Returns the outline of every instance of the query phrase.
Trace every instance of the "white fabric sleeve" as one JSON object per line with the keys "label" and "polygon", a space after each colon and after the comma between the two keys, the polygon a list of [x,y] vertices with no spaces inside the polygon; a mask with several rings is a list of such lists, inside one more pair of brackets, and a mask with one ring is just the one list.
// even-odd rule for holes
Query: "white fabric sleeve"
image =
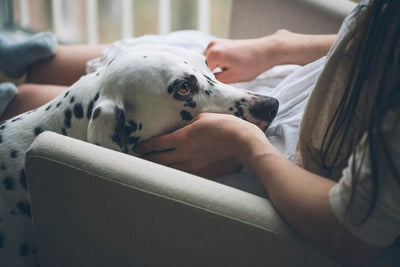
{"label": "white fabric sleeve", "polygon": [[[360,224],[363,220],[368,212],[371,199],[372,185],[371,161],[369,155],[369,148],[367,144],[366,134],[358,145],[354,162],[353,163],[354,155],[349,158],[348,166],[343,171],[342,177],[336,185],[331,189],[329,197],[331,208],[334,214],[345,227],[353,234],[365,242],[383,247],[389,246],[400,234],[400,181],[395,178],[387,165],[382,170],[377,200],[376,204],[372,212],[364,223]],[[394,166],[400,166],[400,125],[398,125],[396,130],[392,132],[384,130],[384,136],[389,142],[389,149],[393,160]],[[353,199],[351,199],[352,194],[353,182],[352,170],[353,164],[356,164],[356,168],[360,170],[359,179],[355,188]],[[391,116],[386,116],[384,124],[392,128],[394,122],[399,121],[392,112]],[[362,153],[365,148],[366,156],[362,159]]]}

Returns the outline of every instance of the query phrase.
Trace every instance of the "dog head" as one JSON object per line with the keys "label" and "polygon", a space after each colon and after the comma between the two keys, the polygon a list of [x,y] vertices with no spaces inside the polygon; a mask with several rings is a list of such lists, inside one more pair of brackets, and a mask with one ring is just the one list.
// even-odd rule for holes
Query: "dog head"
{"label": "dog head", "polygon": [[132,150],[138,142],[156,136],[168,133],[186,125],[199,114],[205,112],[231,114],[258,125],[263,131],[267,128],[277,113],[279,104],[276,99],[269,97],[255,94],[249,91],[235,88],[217,81],[208,67],[204,55],[175,47],[152,45],[153,46],[136,47],[118,55],[100,70],[100,98],[93,110],[88,129],[88,141],[128,153],[133,154]]}

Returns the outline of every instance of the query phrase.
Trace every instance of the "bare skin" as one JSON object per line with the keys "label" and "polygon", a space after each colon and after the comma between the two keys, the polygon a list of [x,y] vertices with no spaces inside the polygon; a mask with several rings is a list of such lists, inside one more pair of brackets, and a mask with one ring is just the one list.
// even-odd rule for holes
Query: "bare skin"
{"label": "bare skin", "polygon": [[26,83],[19,86],[17,95],[16,95],[0,118],[1,121],[11,118],[19,114],[41,106],[51,100],[75,82],[86,73],[86,62],[101,55],[101,51],[109,45],[97,45],[93,46],[81,45],[70,45],[66,46],[59,46],[54,57],[44,60],[39,61],[31,65],[26,75]]}
{"label": "bare skin", "polygon": [[[362,265],[380,252],[381,248],[370,245],[353,236],[345,230],[332,214],[328,199],[330,190],[335,182],[303,170],[285,158],[274,148],[261,130],[254,125],[230,115],[212,114],[201,114],[189,125],[170,134],[158,137],[139,143],[137,150],[146,159],[209,178],[228,173],[241,168],[246,168],[255,174],[261,181],[275,206],[288,222],[305,238],[340,262],[349,265]],[[301,35],[282,30],[272,35],[258,39],[234,41],[217,41],[210,43],[205,53],[210,68],[220,67],[223,71],[215,77],[222,82],[234,82],[250,80],[262,72],[276,65],[285,63],[306,64],[326,54],[337,37],[333,35]],[[99,55],[104,47],[96,49],[87,46],[79,48],[60,48],[55,58],[33,65],[27,76],[28,83],[48,83],[62,85],[35,90],[27,85],[21,87],[20,94],[11,105],[10,109],[15,108],[14,113],[19,113],[41,105],[54,97],[84,74],[84,68],[86,61]],[[255,65],[249,65],[253,60]]]}
{"label": "bare skin", "polygon": [[[230,115],[212,114],[200,114],[191,124],[170,134],[158,137],[139,143],[137,150],[146,159],[205,177],[212,178],[242,168],[246,168],[257,176],[267,191],[273,204],[282,215],[301,235],[326,253],[347,266],[362,266],[381,252],[382,248],[368,244],[352,235],[340,224],[332,213],[329,202],[329,192],[336,182],[304,170],[288,160],[275,149],[260,129],[254,125]],[[236,82],[249,80],[275,65],[285,63],[306,64],[326,54],[336,39],[335,35],[299,35],[282,30],[273,35],[258,39],[233,41],[217,41],[210,43],[205,53],[210,68],[220,67],[223,71],[215,77],[224,82]],[[256,62],[253,67],[252,60]]]}
{"label": "bare skin", "polygon": [[314,61],[326,55],[331,46],[337,38],[336,35],[310,35],[293,33],[286,30],[279,30],[272,35],[260,38],[244,40],[217,40],[210,43],[204,53],[207,58],[208,65],[212,70],[218,67],[222,69],[222,72],[216,74],[216,78],[222,82],[228,83],[248,81],[253,79],[263,72],[277,65],[286,64],[295,64],[304,65]]}

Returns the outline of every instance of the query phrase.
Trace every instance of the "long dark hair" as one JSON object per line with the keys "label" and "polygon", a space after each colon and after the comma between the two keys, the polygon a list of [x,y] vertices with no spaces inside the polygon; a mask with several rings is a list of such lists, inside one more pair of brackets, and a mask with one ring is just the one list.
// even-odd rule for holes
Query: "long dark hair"
{"label": "long dark hair", "polygon": [[[396,112],[396,119],[391,126],[390,131],[395,132],[399,125],[400,111],[400,0],[372,0],[365,11],[365,17],[359,18],[356,23],[360,31],[356,51],[349,75],[349,79],[340,102],[329,124],[324,136],[321,147],[321,156],[324,166],[331,172],[335,167],[341,155],[355,154],[357,145],[365,133],[369,147],[369,155],[363,151],[357,156],[364,160],[366,156],[370,157],[372,173],[372,191],[370,207],[361,223],[365,222],[375,206],[378,197],[379,187],[383,178],[382,170],[390,171],[400,184],[399,167],[395,165],[391,154],[389,141],[384,136],[382,127],[385,116],[390,112]],[[360,169],[356,167],[354,155],[352,168],[353,182],[353,196],[359,179]],[[333,161],[328,164],[328,157],[334,153]],[[360,110],[364,111],[360,119]],[[355,123],[359,127],[354,127]]]}

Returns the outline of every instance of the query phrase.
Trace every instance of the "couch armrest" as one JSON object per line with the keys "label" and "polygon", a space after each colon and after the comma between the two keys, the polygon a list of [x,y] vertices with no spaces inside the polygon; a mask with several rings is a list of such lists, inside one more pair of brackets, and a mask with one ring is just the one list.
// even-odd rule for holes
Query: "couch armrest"
{"label": "couch armrest", "polygon": [[32,208],[37,248],[41,266],[124,266],[137,265],[238,266],[253,265],[276,266],[337,266],[332,261],[299,238],[282,220],[268,200],[236,189],[134,157],[50,132],[43,132],[33,143],[26,156],[26,173]]}
{"label": "couch armrest", "polygon": [[233,0],[231,11],[230,38],[236,39],[241,38],[251,38],[263,36],[271,34],[277,30],[283,28],[300,33],[337,33],[344,19],[350,11],[354,8],[356,4],[348,0],[253,0]]}

